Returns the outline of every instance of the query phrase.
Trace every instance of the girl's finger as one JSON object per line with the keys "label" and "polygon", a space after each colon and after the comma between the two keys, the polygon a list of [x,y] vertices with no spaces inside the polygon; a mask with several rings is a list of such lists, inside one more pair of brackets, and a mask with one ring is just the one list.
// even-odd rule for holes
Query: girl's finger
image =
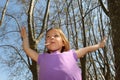
{"label": "girl's finger", "polygon": [[106,35],[103,40],[105,43],[107,39]]}
{"label": "girl's finger", "polygon": [[21,37],[23,37],[23,26],[21,29]]}
{"label": "girl's finger", "polygon": [[22,27],[21,30],[21,36],[22,38],[26,37],[26,31],[25,27]]}

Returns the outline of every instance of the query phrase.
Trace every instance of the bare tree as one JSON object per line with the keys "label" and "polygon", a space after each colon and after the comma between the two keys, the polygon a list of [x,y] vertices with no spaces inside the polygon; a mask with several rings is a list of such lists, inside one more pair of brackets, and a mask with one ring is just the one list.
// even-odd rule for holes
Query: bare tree
{"label": "bare tree", "polygon": [[[29,39],[30,47],[38,52],[44,52],[45,49],[41,50],[42,49],[40,44],[42,43],[43,45],[43,37],[42,37],[45,31],[49,28],[57,25],[58,26],[64,31],[68,38],[70,42],[71,46],[71,48],[76,49],[87,46],[92,45],[97,43],[101,40],[104,35],[108,35],[108,41],[106,46],[104,49],[100,49],[83,57],[78,64],[82,70],[82,74],[83,80],[105,80],[109,79],[110,80],[114,80],[115,75],[114,72],[114,68],[113,63],[114,65],[114,59],[112,47],[111,28],[109,22],[109,18],[105,15],[111,16],[110,15],[107,9],[106,9],[101,1],[102,0],[99,0],[99,2],[95,0],[76,0],[78,1],[70,0],[31,0],[27,2],[26,0],[22,0],[22,4],[20,4],[21,0],[18,0],[17,6],[22,6],[22,9],[17,12],[19,13],[10,13],[11,9],[6,9],[9,10],[5,12],[5,19],[2,23],[4,26],[0,28],[0,37],[1,43],[6,40],[7,41],[8,40],[7,35],[11,35],[10,34],[15,32],[19,33],[20,27],[20,25],[26,25]],[[26,69],[26,73],[22,72],[20,72],[20,68],[16,67],[17,72],[16,73],[12,72],[11,78],[9,77],[11,80],[17,76],[18,78],[17,74],[22,73],[26,74],[27,78],[29,77],[32,78],[33,76],[33,80],[37,80],[38,79],[37,68],[37,64],[27,56],[27,60],[25,54],[22,50],[21,45],[20,35],[15,38],[19,38],[17,40],[13,41],[14,43],[15,48],[19,49],[18,50],[12,49],[10,47],[9,51],[11,50],[15,50],[15,54],[20,53],[21,58],[20,59],[25,65],[24,69]],[[13,25],[15,22],[17,27],[14,26],[10,26]],[[12,57],[11,61],[12,60],[17,59],[14,57]],[[32,73],[31,75],[27,75],[30,71]],[[11,25],[9,20],[13,20],[16,22],[11,21]],[[118,35],[114,32],[116,37],[120,35]],[[118,46],[116,44],[118,44],[116,40],[115,47],[116,46]],[[116,70],[120,69],[116,66]],[[15,31],[12,29],[18,30],[19,31]],[[9,4],[8,6],[5,8],[9,8]],[[103,11],[101,7],[104,7]],[[0,49],[4,49],[1,46]],[[104,10],[106,14],[106,15],[103,12]],[[13,56],[14,55],[10,55],[9,57]],[[14,31],[8,31],[10,30],[10,29]],[[116,52],[116,57],[118,56]],[[113,27],[116,28],[119,30],[117,27]],[[113,19],[112,15],[111,18]],[[16,78],[19,80],[21,79]],[[6,45],[10,43],[5,44]],[[2,58],[0,58],[0,59],[4,59]],[[13,63],[9,64],[12,65],[12,64]],[[52,5],[49,4],[51,3]],[[116,61],[118,60],[117,58]],[[3,61],[5,60],[0,60]],[[28,67],[25,66],[27,65]]]}
{"label": "bare tree", "polygon": [[[31,49],[35,50],[36,51],[37,51],[37,47],[38,43],[40,40],[43,34],[43,32],[46,28],[47,21],[49,10],[50,0],[47,1],[47,5],[44,17],[43,21],[43,25],[40,27],[42,27],[40,32],[38,36],[37,35],[37,39],[35,35],[36,33],[35,32],[34,19],[34,15],[33,17],[34,13],[34,9],[35,5],[34,7],[35,1],[36,0],[31,0],[30,2],[28,14],[28,20],[27,18],[28,22],[28,33],[29,41]],[[30,69],[33,75],[33,80],[38,80],[38,76],[37,73],[38,75],[37,70],[37,65],[35,61],[33,60],[32,59],[32,63],[31,65],[29,59],[28,62],[29,60]]]}

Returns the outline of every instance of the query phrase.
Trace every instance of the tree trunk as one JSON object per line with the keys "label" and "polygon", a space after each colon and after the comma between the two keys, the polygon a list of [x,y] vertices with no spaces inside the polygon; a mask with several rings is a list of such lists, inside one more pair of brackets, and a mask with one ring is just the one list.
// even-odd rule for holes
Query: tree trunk
{"label": "tree trunk", "polygon": [[[79,0],[78,1],[79,9],[80,13],[82,18],[81,19],[83,31],[82,30],[83,34],[82,32],[83,38],[83,47],[86,47],[86,36],[85,27],[84,23],[85,25],[84,21],[83,10],[82,0],[79,1]],[[86,55],[82,58],[80,58],[81,65],[82,73],[82,80],[86,80]]]}
{"label": "tree trunk", "polygon": [[[28,34],[29,40],[30,48],[36,51],[37,51],[37,44],[35,40],[34,26],[33,23],[34,25],[33,21],[34,21],[33,17],[34,13],[34,4],[35,0],[31,0],[30,3],[29,9],[28,12],[28,20],[27,18],[28,24]],[[32,60],[32,62],[31,64],[28,60],[30,66],[30,70],[31,70],[33,76],[33,80],[38,80],[37,69],[37,63],[36,62]]]}
{"label": "tree trunk", "polygon": [[[31,0],[30,3],[29,9],[28,12],[28,20],[27,18],[28,24],[28,34],[29,40],[30,48],[36,51],[37,51],[37,45],[41,38],[43,34],[43,32],[46,28],[46,25],[48,17],[50,2],[50,0],[47,1],[46,9],[43,21],[43,24],[40,32],[38,36],[37,35],[37,39],[35,36],[35,32],[33,31],[35,31],[34,24],[34,15],[33,17],[34,14],[35,0]],[[37,63],[36,62],[32,60],[32,62],[31,64],[28,60],[29,66],[30,64],[30,69],[32,73],[33,77],[33,80],[38,80],[37,65]]]}
{"label": "tree trunk", "polygon": [[108,5],[110,18],[112,29],[112,34],[113,44],[113,48],[115,59],[115,80],[120,80],[119,77],[120,79],[120,34],[119,36],[120,32],[120,1],[118,0],[108,0]]}
{"label": "tree trunk", "polygon": [[[33,80],[38,80],[38,75],[37,71],[38,73],[37,68],[37,64],[33,59],[32,62],[30,66],[30,70],[31,70],[33,76]],[[37,51],[37,44],[36,44],[32,41],[30,41],[30,45],[32,45],[30,47],[36,51]],[[30,39],[29,38],[29,40],[30,40]]]}

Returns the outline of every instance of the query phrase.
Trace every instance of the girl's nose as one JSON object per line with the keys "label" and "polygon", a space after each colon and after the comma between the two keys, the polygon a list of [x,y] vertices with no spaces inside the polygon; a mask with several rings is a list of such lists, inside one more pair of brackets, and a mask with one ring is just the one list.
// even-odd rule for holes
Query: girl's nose
{"label": "girl's nose", "polygon": [[51,36],[50,39],[54,39],[54,36]]}
{"label": "girl's nose", "polygon": [[51,36],[51,39],[54,39],[54,36]]}

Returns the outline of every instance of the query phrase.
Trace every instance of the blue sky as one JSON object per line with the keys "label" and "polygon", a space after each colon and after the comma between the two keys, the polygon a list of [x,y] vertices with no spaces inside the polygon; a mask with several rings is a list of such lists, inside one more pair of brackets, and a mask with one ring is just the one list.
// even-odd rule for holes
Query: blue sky
{"label": "blue sky", "polygon": [[[0,58],[4,58],[7,61],[5,62],[9,62],[11,59],[9,54],[13,53],[14,56],[11,57],[15,57],[16,61],[14,65],[11,65],[13,66],[8,68],[7,66],[9,66],[4,64],[5,61],[0,61],[0,80],[10,80],[12,79],[8,78],[11,73],[15,71],[16,72],[15,70],[21,70],[21,73],[19,73],[19,71],[18,72],[17,76],[16,73],[14,79],[11,80],[30,80],[32,76],[31,75],[30,71],[28,70],[28,66],[27,68],[25,63],[24,65],[24,63],[21,59],[20,61],[20,56],[16,55],[16,53],[12,51],[14,49],[9,49],[5,51],[5,49],[2,47],[0,47],[0,56],[1,54]],[[22,6],[21,5],[17,3],[16,5],[16,1],[18,0],[12,0],[12,1],[10,0],[7,8],[7,13],[14,15],[15,18],[17,16],[18,18],[19,14],[21,18],[22,17],[20,21],[19,19],[19,23],[21,27],[22,26],[24,25],[24,22],[26,23],[25,21],[27,20],[26,16],[22,16],[21,17],[21,13],[17,13],[20,12]],[[0,45],[9,45],[18,46],[16,47],[20,49],[22,48],[21,45],[22,45],[21,43],[20,36],[19,32],[12,32],[14,33],[10,33],[6,35],[5,36],[3,40],[4,41],[0,41]],[[3,30],[5,28],[5,32],[6,31],[14,31],[18,30],[18,29],[17,25],[18,26],[13,18],[6,16],[8,17],[6,17],[3,19],[8,21],[6,21],[7,23],[7,25],[3,24],[4,25],[0,26],[0,30]],[[3,8],[5,4],[6,0],[1,0],[0,3],[0,9],[4,9]],[[23,57],[26,58],[26,56],[25,53],[21,52]],[[29,77],[30,79],[26,79],[26,77]],[[1,11],[0,13],[0,19],[1,17]],[[22,11],[24,11],[23,8]],[[14,68],[17,67],[17,69]],[[6,29],[5,26],[7,27]],[[23,21],[24,21],[23,23],[22,21]],[[8,48],[7,46],[6,50],[7,48]],[[26,60],[28,59],[24,59]],[[0,59],[1,60],[3,59]],[[18,61],[20,62],[17,62]],[[2,62],[4,63],[1,63]],[[21,63],[23,64],[20,64]]]}
{"label": "blue sky", "polygon": [[0,80],[7,80],[7,76],[8,78],[7,72],[5,72],[5,71],[0,69]]}
{"label": "blue sky", "polygon": [[[8,80],[8,75],[9,75],[9,72],[5,70],[7,70],[6,67],[4,67],[5,65],[4,64],[0,63],[0,80]],[[20,9],[16,7],[14,7],[15,5],[13,6],[14,3],[11,3],[8,5],[9,7],[7,7],[7,9],[11,9],[12,11],[14,11],[14,12]],[[6,0],[2,0],[0,1],[0,8],[3,9],[4,6],[6,1]],[[5,52],[3,52],[3,50],[1,50],[1,49],[3,49],[3,48],[0,48],[0,54],[1,56],[0,57],[5,58],[5,56],[2,55],[6,54]],[[3,41],[3,43],[0,43],[0,45],[7,44]],[[0,29],[2,29],[3,28],[3,25],[2,26],[0,26]],[[12,44],[12,41],[8,41],[8,43],[11,43]],[[1,18],[1,11],[0,11],[0,18]],[[13,28],[11,28],[9,30],[12,30]],[[15,2],[14,0],[13,2]],[[10,0],[11,1],[11,0]],[[14,8],[13,7],[14,7]],[[4,19],[5,20],[5,19]],[[14,23],[14,22],[13,22]],[[13,35],[12,36],[13,36]]]}
{"label": "blue sky", "polygon": [[[4,71],[4,69],[1,69],[2,66],[2,64],[0,63],[0,80],[7,80],[7,72],[6,71]],[[0,6],[1,6],[0,8],[4,6],[6,0],[2,0],[0,1]],[[0,55],[2,55],[3,53],[1,53],[1,51],[0,51]],[[1,18],[1,12],[0,12],[0,18]],[[1,45],[1,44],[0,44]],[[1,49],[0,50],[1,50]]]}

